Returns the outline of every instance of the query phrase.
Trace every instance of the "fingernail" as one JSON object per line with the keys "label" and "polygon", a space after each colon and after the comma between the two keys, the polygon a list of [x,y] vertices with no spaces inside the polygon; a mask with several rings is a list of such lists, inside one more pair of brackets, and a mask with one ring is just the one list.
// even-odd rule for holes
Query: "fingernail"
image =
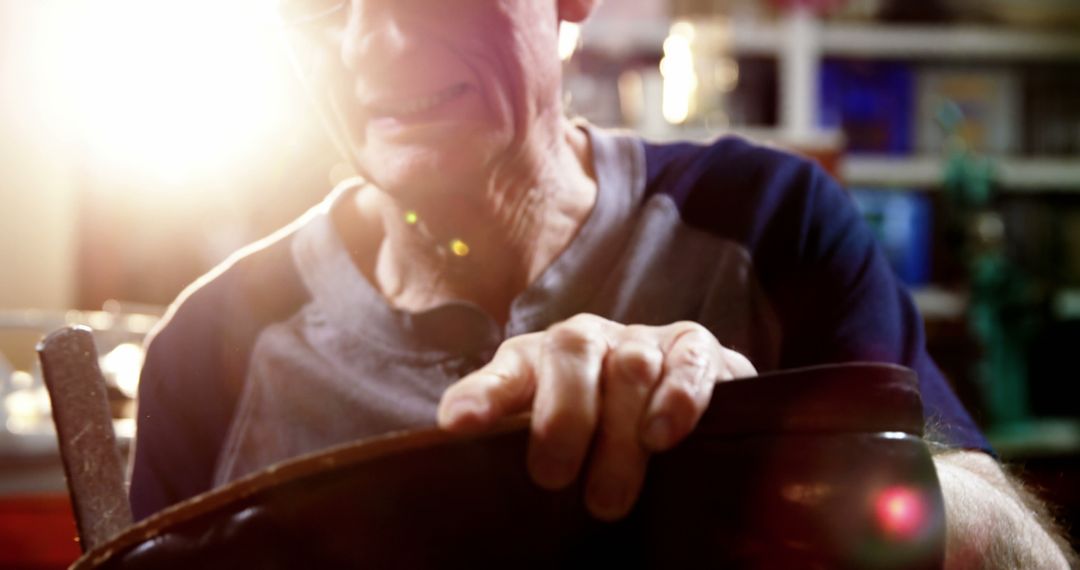
{"label": "fingernail", "polygon": [[626,494],[626,487],[616,479],[601,479],[590,485],[588,496],[590,510],[597,517],[606,520],[612,520],[620,517],[625,514]]}
{"label": "fingernail", "polygon": [[662,415],[653,418],[648,423],[646,427],[645,438],[645,443],[648,448],[655,450],[664,449],[669,445],[673,430],[671,422],[667,416]]}

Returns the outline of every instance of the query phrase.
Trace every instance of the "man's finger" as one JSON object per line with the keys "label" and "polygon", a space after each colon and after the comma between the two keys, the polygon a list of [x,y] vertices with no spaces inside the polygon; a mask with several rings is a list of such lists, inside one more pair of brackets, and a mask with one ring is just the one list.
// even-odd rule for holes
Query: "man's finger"
{"label": "man's finger", "polygon": [[671,326],[672,336],[666,351],[663,376],[652,397],[641,425],[641,440],[648,450],[661,451],[668,449],[684,438],[694,429],[708,405],[716,382],[755,375],[756,371],[749,361],[739,353],[722,347],[709,331],[694,323],[679,323]]}
{"label": "man's finger", "polygon": [[599,409],[599,381],[603,359],[608,349],[607,322],[595,316],[582,315],[551,327],[545,334],[541,349],[527,463],[532,478],[540,486],[551,489],[563,488],[576,478],[595,430]]}
{"label": "man's finger", "polygon": [[654,387],[660,378],[664,359],[658,343],[658,334],[645,327],[628,327],[619,335],[616,346],[609,352],[605,360],[602,388],[603,397],[599,430],[591,457],[586,488],[586,505],[592,514],[601,520],[615,520],[627,514],[640,492],[644,479],[649,453],[641,445],[638,426]]}
{"label": "man's finger", "polygon": [[474,433],[482,431],[501,418],[529,410],[535,393],[536,375],[532,365],[535,360],[531,353],[535,352],[539,341],[539,332],[514,338],[502,344],[491,362],[461,379],[445,391],[439,405],[437,416],[439,426],[445,430],[463,433]]}

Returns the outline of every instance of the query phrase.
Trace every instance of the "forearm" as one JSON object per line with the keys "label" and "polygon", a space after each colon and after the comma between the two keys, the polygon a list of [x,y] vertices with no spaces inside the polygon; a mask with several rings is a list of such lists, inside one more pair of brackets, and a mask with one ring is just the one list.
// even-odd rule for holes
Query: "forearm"
{"label": "forearm", "polygon": [[1043,507],[1023,490],[1014,487],[992,458],[981,453],[956,451],[936,455],[934,459],[944,497],[946,517],[946,569],[986,568],[1069,568],[1069,546],[1056,532]]}

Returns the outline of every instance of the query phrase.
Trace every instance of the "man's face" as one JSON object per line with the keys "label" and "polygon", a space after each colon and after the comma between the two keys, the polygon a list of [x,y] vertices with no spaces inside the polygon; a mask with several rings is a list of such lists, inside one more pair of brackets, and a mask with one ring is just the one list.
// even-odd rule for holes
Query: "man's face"
{"label": "man's face", "polygon": [[285,17],[289,21],[288,4],[305,5],[306,14],[323,14],[290,25],[298,40],[310,47],[308,82],[317,99],[326,105],[337,136],[344,141],[351,159],[379,186],[393,193],[423,196],[453,187],[481,188],[494,171],[512,158],[520,147],[536,130],[553,128],[560,115],[560,64],[556,54],[558,13],[554,0],[286,0]]}

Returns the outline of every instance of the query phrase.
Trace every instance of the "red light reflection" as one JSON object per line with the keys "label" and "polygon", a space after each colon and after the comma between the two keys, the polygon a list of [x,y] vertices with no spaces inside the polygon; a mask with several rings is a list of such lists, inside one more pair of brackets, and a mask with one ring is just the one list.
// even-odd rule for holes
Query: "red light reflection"
{"label": "red light reflection", "polygon": [[922,495],[918,490],[904,486],[891,486],[880,491],[874,501],[874,513],[878,524],[891,538],[910,539],[918,536],[928,522],[928,508]]}

